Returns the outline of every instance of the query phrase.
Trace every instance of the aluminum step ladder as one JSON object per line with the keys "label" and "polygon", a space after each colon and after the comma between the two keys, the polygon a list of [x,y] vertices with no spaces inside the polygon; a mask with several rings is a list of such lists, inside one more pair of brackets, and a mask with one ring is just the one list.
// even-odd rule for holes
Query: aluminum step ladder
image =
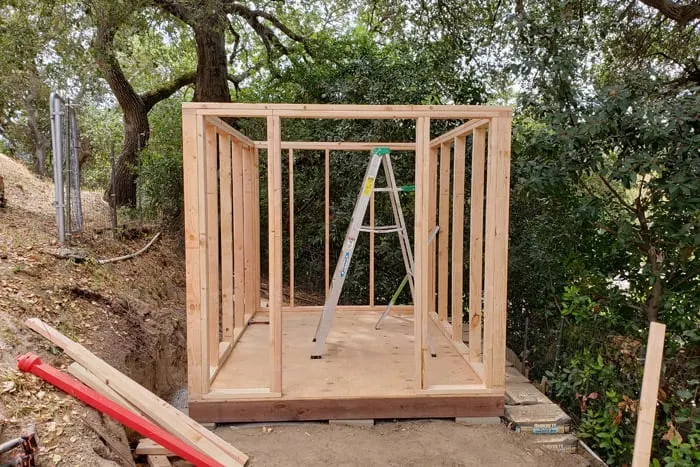
{"label": "aluminum step ladder", "polygon": [[[326,342],[331,326],[357,241],[360,232],[389,233],[398,233],[406,275],[405,279],[413,297],[414,285],[413,273],[414,267],[413,256],[399,197],[399,191],[411,191],[414,187],[397,187],[390,159],[390,149],[379,147],[371,150],[369,162],[351,220],[334,273],[327,298],[317,326],[313,341],[315,343],[311,356],[312,360],[322,358]],[[370,198],[373,192],[389,192],[395,225],[372,227],[362,225],[366,213]],[[381,164],[383,167],[388,187],[380,188],[373,187]],[[431,349],[431,354],[436,354]]]}

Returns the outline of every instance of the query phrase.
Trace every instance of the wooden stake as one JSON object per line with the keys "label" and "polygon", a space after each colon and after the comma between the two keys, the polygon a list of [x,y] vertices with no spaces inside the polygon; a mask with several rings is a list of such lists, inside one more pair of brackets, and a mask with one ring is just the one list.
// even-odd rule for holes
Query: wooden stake
{"label": "wooden stake", "polygon": [[473,131],[472,160],[471,193],[470,220],[469,273],[469,341],[470,357],[472,361],[480,361],[482,353],[482,293],[483,271],[483,255],[484,241],[483,237],[484,221],[484,187],[485,165],[485,128],[480,128]]}
{"label": "wooden stake", "polygon": [[635,436],[632,467],[647,467],[650,461],[657,401],[658,390],[664,351],[665,325],[657,322],[651,322],[650,327],[644,369]]}
{"label": "wooden stake", "polygon": [[439,210],[438,255],[438,315],[441,321],[446,321],[448,316],[448,306],[449,298],[448,294],[449,264],[448,258],[449,248],[450,195],[451,142],[446,142],[441,145],[440,150]]}

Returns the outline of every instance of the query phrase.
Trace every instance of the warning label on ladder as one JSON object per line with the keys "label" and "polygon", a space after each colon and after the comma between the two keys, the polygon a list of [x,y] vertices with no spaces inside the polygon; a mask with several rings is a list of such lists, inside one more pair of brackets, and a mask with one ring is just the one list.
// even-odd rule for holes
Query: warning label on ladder
{"label": "warning label on ladder", "polygon": [[363,196],[369,196],[372,191],[373,188],[374,178],[370,177],[368,177],[363,190]]}

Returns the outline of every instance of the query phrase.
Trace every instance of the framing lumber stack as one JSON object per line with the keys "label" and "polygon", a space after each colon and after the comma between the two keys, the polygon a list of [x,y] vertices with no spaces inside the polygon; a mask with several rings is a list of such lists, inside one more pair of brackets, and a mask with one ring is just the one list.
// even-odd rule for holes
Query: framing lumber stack
{"label": "framing lumber stack", "polygon": [[[403,418],[433,416],[502,416],[505,379],[507,265],[511,108],[483,106],[328,105],[188,103],[183,104],[183,156],[187,277],[188,381],[190,414],[197,420],[218,422],[350,418]],[[411,391],[357,395],[345,390],[323,396],[286,385],[288,371],[305,371],[301,361],[293,361],[283,338],[283,318],[298,312],[319,312],[321,307],[298,306],[294,299],[294,151],[318,151],[323,157],[325,184],[324,235],[325,289],[330,282],[330,151],[368,151],[377,146],[415,153],[415,304],[393,309],[413,314],[412,377],[397,382],[387,381],[387,386],[400,385],[410,379]],[[415,141],[369,142],[282,141],[282,123],[287,119],[370,119],[407,120],[415,123]],[[462,372],[477,374],[477,382],[454,384],[431,380],[427,335],[435,330],[464,361]],[[262,312],[269,327],[266,342],[267,362],[260,361],[254,372],[265,371],[267,384],[245,384],[258,375],[244,373],[234,355],[261,337],[248,335],[253,316]],[[375,303],[374,237],[370,234],[369,304],[337,307],[339,312],[370,313],[382,312],[385,306]],[[221,118],[265,119],[268,139],[257,142],[226,124]],[[267,306],[260,305],[262,251],[267,255],[269,294]],[[288,157],[288,228],[283,230],[283,156]],[[261,246],[260,212],[261,189],[267,192],[267,245]],[[431,139],[431,121],[450,120],[462,123],[451,130]],[[468,254],[464,255],[464,223],[469,222]],[[471,161],[470,191],[465,190],[467,161]],[[463,343],[463,318],[468,318],[468,346]],[[440,227],[437,241],[429,244],[428,239],[436,224]],[[266,158],[267,176],[259,172],[261,157]],[[374,201],[370,204],[370,223],[374,222]],[[285,286],[289,289],[289,302],[282,299]],[[222,386],[228,380],[236,380],[235,386]],[[282,273],[288,261],[289,278]],[[290,245],[288,256],[284,254],[283,245]],[[468,263],[468,274],[464,274],[465,259]],[[324,357],[324,365],[334,362]]]}
{"label": "framing lumber stack", "polygon": [[208,455],[225,466],[244,466],[248,460],[247,456],[187,416],[109,365],[82,346],[68,338],[47,324],[36,318],[26,320],[25,325],[60,348],[75,361],[70,372],[85,384],[104,396],[136,414],[144,415],[155,423],[191,446]]}

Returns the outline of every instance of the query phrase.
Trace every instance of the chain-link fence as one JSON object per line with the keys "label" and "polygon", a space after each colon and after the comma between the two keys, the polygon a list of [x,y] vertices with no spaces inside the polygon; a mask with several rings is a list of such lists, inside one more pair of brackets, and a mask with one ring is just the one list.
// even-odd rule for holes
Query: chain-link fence
{"label": "chain-link fence", "polygon": [[69,101],[64,101],[55,91],[50,98],[52,145],[56,208],[56,218],[58,234],[58,240],[60,244],[69,243],[73,234],[83,231],[83,218],[80,185],[80,174],[79,155],[80,141],[75,110]]}

